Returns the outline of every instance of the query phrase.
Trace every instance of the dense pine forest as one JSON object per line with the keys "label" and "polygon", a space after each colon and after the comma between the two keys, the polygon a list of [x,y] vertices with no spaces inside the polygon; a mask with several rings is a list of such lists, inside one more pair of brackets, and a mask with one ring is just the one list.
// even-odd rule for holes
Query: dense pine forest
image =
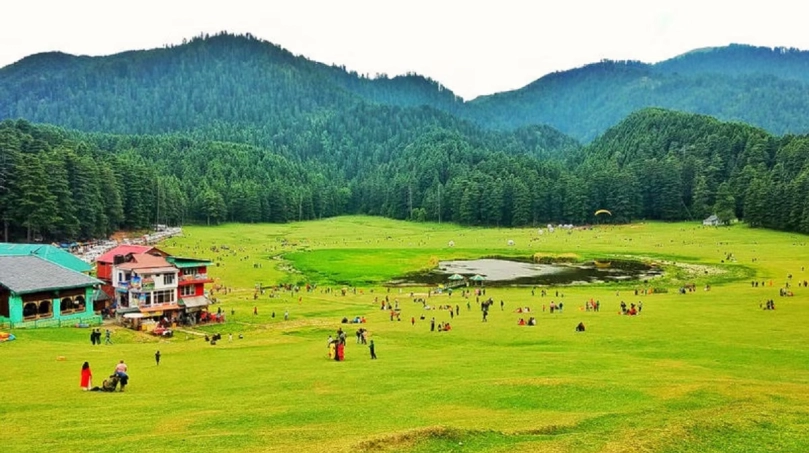
{"label": "dense pine forest", "polygon": [[[716,212],[723,220],[742,219],[754,226],[809,233],[809,137],[777,133],[809,130],[805,52],[737,46],[696,52],[652,66],[630,62],[604,62],[564,73],[552,74],[519,91],[464,102],[435,81],[416,75],[367,77],[310,61],[250,36],[221,35],[196,38],[179,46],[94,58],[52,53],[32,56],[0,70],[0,130],[0,216],[4,240],[60,240],[102,237],[116,230],[144,228],[157,223],[284,222],[358,213],[421,221],[449,221],[472,225],[511,226],[593,222],[595,209],[610,209],[613,223],[637,220],[697,220]],[[630,99],[639,83],[657,95],[645,98],[655,104],[666,93],[690,111],[684,98],[714,109],[714,116],[743,119],[727,113],[739,108],[765,129],[697,114],[644,106]],[[574,132],[586,145],[542,123],[578,127]],[[747,110],[752,98],[762,106]],[[615,90],[617,76],[625,89]]]}

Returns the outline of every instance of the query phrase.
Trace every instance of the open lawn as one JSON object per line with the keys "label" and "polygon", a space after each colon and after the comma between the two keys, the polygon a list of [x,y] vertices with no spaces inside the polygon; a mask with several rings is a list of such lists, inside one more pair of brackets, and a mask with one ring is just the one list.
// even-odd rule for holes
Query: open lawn
{"label": "open lawn", "polygon": [[[797,286],[809,277],[807,237],[745,227],[707,228],[693,224],[634,224],[538,235],[536,229],[479,229],[361,217],[345,217],[314,222],[279,225],[231,225],[185,228],[185,235],[161,245],[172,254],[216,259],[219,264],[208,271],[225,290],[213,294],[228,317],[227,324],[200,328],[197,332],[222,332],[224,339],[213,347],[191,332],[165,341],[116,327],[112,346],[90,346],[88,329],[16,330],[18,340],[0,345],[0,411],[2,452],[234,451],[425,452],[809,452],[809,288]],[[667,262],[667,276],[648,284],[670,292],[634,295],[641,283],[546,288],[548,296],[532,295],[530,287],[486,289],[497,303],[485,324],[474,297],[432,295],[427,303],[459,305],[460,314],[451,320],[447,310],[424,311],[410,296],[410,290],[426,298],[426,288],[389,289],[380,284],[389,278],[436,265],[438,259],[489,256],[529,256],[535,253],[554,254],[573,253],[583,258],[636,257]],[[125,393],[84,393],[79,388],[80,364],[89,360],[98,386],[120,358],[127,361],[132,379]],[[367,347],[355,343],[356,325],[340,325],[342,317],[365,316],[379,359],[371,361]],[[345,362],[327,361],[326,338],[341,326],[349,332]],[[266,291],[254,301],[254,286],[308,281],[320,284],[312,292]],[[374,300],[388,296],[402,306],[402,321],[392,321]],[[538,327],[517,326],[519,305],[532,307]],[[644,303],[640,317],[618,316],[621,301]],[[451,332],[430,332],[429,319],[453,322]],[[601,312],[585,312],[581,307],[590,297],[601,301]],[[552,300],[564,302],[564,311],[551,314],[541,308]],[[684,283],[695,282],[699,290],[682,295],[675,290]],[[795,297],[779,297],[779,290],[788,280]],[[765,312],[758,304],[774,298],[777,310]],[[585,333],[573,332],[579,321],[588,326]],[[154,351],[162,352],[161,365],[155,366]],[[766,284],[751,288],[753,279]]]}

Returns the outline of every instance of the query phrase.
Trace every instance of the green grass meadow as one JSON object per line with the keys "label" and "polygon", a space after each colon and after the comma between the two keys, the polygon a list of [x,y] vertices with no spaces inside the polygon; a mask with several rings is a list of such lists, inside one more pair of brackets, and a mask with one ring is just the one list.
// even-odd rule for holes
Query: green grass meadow
{"label": "green grass meadow", "polygon": [[[213,347],[194,334],[180,333],[168,341],[115,327],[112,346],[91,346],[88,329],[15,330],[16,341],[0,344],[0,448],[4,453],[39,451],[80,452],[158,451],[163,452],[589,452],[809,452],[809,289],[797,284],[809,278],[807,237],[737,226],[713,229],[692,223],[642,223],[537,235],[537,229],[489,229],[403,222],[369,217],[343,217],[321,221],[280,225],[230,225],[184,228],[185,234],[159,246],[172,254],[217,260],[208,273],[230,291],[214,293],[229,320],[225,324],[200,328],[196,332],[222,332],[224,339]],[[488,287],[486,296],[498,301],[485,324],[473,295],[469,303],[459,294],[429,296],[429,305],[460,305],[460,314],[451,320],[447,310],[425,311],[410,298],[410,291],[426,297],[426,288],[385,288],[386,279],[435,266],[438,259],[575,254],[583,259],[628,257],[665,262],[667,274],[654,282],[550,287],[546,298],[526,287]],[[132,379],[126,393],[86,393],[79,388],[80,365],[89,360],[98,386],[121,358],[127,361]],[[379,359],[371,361],[367,347],[355,343],[356,324],[340,325],[342,317],[365,316]],[[344,363],[327,360],[326,338],[341,326],[349,332]],[[315,291],[265,293],[254,299],[255,286],[281,283],[318,282]],[[375,300],[387,296],[402,306],[402,321],[392,321]],[[519,305],[532,307],[538,327],[517,326]],[[644,303],[641,316],[617,315],[620,301]],[[429,332],[429,318],[453,324],[450,332]],[[552,300],[565,302],[564,312],[551,314],[541,308]],[[634,288],[667,288],[669,292],[635,296]],[[601,312],[585,312],[582,307],[591,298],[601,301]],[[682,295],[675,290],[685,283],[696,283],[698,291]],[[779,289],[789,280],[795,297],[779,297]],[[777,310],[765,312],[758,304],[774,298]],[[573,332],[579,321],[588,326],[585,334]],[[156,367],[153,353],[162,352],[161,364]],[[751,288],[752,279],[766,284]]]}

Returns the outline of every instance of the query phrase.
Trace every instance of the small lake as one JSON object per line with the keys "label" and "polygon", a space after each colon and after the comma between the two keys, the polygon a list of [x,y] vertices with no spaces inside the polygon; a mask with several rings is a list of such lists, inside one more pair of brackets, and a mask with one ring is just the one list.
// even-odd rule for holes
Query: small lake
{"label": "small lake", "polygon": [[[486,279],[481,283],[485,286],[538,285],[557,285],[584,284],[634,280],[644,280],[663,274],[660,268],[637,261],[619,260],[596,262],[544,264],[506,259],[489,259],[440,261],[437,269],[427,272],[414,274],[395,279],[388,283],[394,285],[430,285],[447,284],[462,286],[464,281],[453,281],[448,278],[455,274],[463,276],[467,281],[471,276],[480,275]],[[469,285],[477,285],[475,281],[469,281]]]}

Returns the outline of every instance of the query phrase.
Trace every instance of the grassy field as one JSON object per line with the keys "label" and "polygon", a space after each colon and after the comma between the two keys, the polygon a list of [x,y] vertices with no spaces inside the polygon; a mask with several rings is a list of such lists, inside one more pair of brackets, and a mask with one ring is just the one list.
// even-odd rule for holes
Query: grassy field
{"label": "grassy field", "polygon": [[[17,330],[18,340],[0,345],[0,443],[4,452],[236,451],[425,452],[809,452],[809,288],[800,287],[809,259],[805,236],[750,229],[742,225],[717,229],[688,224],[634,224],[538,235],[536,229],[477,229],[446,225],[406,223],[368,217],[347,217],[306,223],[185,228],[186,235],[161,245],[171,253],[217,260],[209,272],[226,291],[215,294],[229,322],[198,330],[223,333],[225,339],[214,347],[191,333],[163,341],[122,329],[114,330],[112,346],[91,346],[87,329]],[[429,332],[429,318],[450,322],[448,310],[423,311],[410,297],[410,290],[426,298],[426,288],[389,289],[380,284],[389,278],[435,265],[438,259],[489,256],[530,256],[535,253],[554,254],[573,253],[583,258],[634,257],[667,262],[667,276],[649,285],[670,289],[664,294],[634,295],[637,283],[549,288],[546,298],[528,288],[487,288],[487,296],[506,304],[502,312],[498,303],[485,324],[472,296],[469,309],[460,294],[431,296],[427,303],[460,305],[451,332]],[[371,362],[367,348],[354,342],[355,325],[343,325],[349,336],[345,362],[327,361],[326,337],[336,331],[343,317],[365,316],[379,359]],[[126,393],[85,393],[78,388],[80,364],[89,360],[98,384],[120,358],[128,362],[132,379]],[[320,284],[313,292],[266,291],[254,300],[254,286],[308,281]],[[400,303],[403,321],[392,321],[374,299],[387,297]],[[518,327],[517,306],[530,306],[538,319],[538,327]],[[644,303],[641,316],[618,316],[620,301]],[[592,297],[601,301],[602,312],[585,312],[580,307]],[[552,314],[541,309],[552,300],[565,302],[565,311]],[[675,290],[685,282],[697,283],[698,291],[682,295]],[[779,297],[779,289],[789,280],[795,297]],[[774,298],[777,310],[760,310],[759,303]],[[586,323],[586,333],[573,332],[578,322]],[[163,353],[160,366],[154,364],[154,351]],[[765,282],[765,286],[751,287],[751,279]]]}

